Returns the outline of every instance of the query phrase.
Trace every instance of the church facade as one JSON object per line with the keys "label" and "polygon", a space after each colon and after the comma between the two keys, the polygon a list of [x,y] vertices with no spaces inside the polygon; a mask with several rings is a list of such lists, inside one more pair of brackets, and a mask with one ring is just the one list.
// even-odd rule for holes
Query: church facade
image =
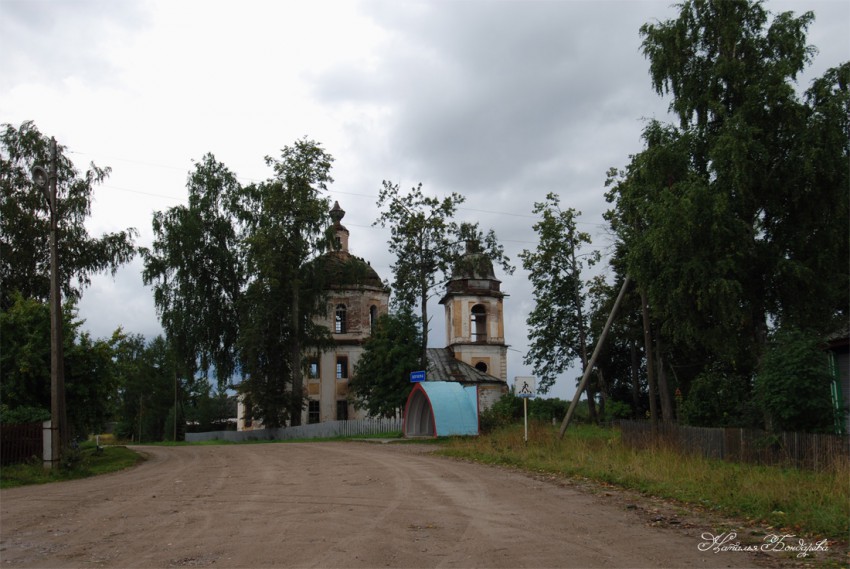
{"label": "church facade", "polygon": [[[302,424],[366,418],[366,412],[356,409],[349,400],[349,380],[378,318],[388,312],[390,291],[368,262],[351,254],[349,250],[350,233],[341,222],[345,213],[336,202],[330,213],[339,248],[325,254],[331,271],[329,275],[327,316],[314,321],[330,329],[334,342],[334,348],[320,353],[306,353],[307,368],[304,377],[307,405],[302,414]],[[507,389],[507,346],[505,342],[503,300],[506,295],[500,291],[500,282],[495,276],[491,261],[473,245],[469,243],[465,254],[455,267],[440,304],[444,304],[446,324],[446,348],[428,349],[427,381],[448,381],[477,386],[479,409],[489,408]],[[261,424],[246,417],[244,405],[238,405],[237,429],[241,431],[263,428]]]}

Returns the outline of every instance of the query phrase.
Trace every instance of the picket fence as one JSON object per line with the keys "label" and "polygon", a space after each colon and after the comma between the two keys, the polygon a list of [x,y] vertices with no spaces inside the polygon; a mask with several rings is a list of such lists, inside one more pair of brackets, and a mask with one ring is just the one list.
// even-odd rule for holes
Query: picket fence
{"label": "picket fence", "polygon": [[217,431],[198,433],[186,433],[186,442],[201,442],[215,440],[238,442],[253,440],[282,440],[345,437],[350,437],[391,433],[399,433],[402,429],[402,418],[378,418],[370,419],[339,421],[333,421],[290,427],[285,427],[274,429],[259,429],[248,431]]}
{"label": "picket fence", "polygon": [[621,430],[623,443],[635,448],[649,448],[661,446],[673,448],[679,452],[693,454],[735,462],[784,466],[817,470],[826,470],[850,463],[850,438],[840,435],[786,432],[780,433],[770,433],[762,430],[735,428],[706,428],[656,423],[645,421],[620,421],[618,424]]}

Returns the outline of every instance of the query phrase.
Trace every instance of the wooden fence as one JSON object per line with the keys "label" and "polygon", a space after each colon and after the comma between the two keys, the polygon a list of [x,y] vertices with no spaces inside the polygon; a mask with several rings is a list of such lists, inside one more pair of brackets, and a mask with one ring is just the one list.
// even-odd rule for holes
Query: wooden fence
{"label": "wooden fence", "polygon": [[669,447],[681,452],[730,461],[757,464],[787,466],[817,470],[825,470],[850,462],[850,437],[837,435],[804,433],[769,433],[762,430],[734,428],[705,428],[655,423],[643,421],[619,421],[623,443],[636,448]]}
{"label": "wooden fence", "polygon": [[0,462],[3,466],[25,462],[34,457],[41,460],[43,449],[42,443],[43,431],[43,423],[33,423],[29,424],[5,424],[0,427]]}

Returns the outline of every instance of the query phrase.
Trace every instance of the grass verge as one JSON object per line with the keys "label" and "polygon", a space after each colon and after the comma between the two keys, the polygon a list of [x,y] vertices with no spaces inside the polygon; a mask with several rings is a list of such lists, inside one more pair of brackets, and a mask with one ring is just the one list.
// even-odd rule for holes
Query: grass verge
{"label": "grass verge", "polygon": [[45,469],[41,461],[5,466],[0,469],[0,488],[9,488],[26,485],[39,484],[84,478],[121,470],[135,465],[144,460],[142,456],[122,446],[115,446],[103,447],[99,453],[94,444],[84,444],[71,459],[58,469]]}
{"label": "grass verge", "polygon": [[561,441],[550,424],[529,425],[529,442],[525,444],[522,426],[513,426],[482,437],[450,440],[441,454],[493,464],[508,465],[534,472],[552,474],[574,478],[586,478],[712,511],[725,516],[741,518],[752,524],[765,524],[768,528],[787,529],[798,535],[818,536],[845,541],[850,530],[850,468],[846,465],[827,472],[821,472],[733,463],[694,456],[685,456],[668,449],[634,450],[621,443],[618,430],[588,426],[571,427]]}

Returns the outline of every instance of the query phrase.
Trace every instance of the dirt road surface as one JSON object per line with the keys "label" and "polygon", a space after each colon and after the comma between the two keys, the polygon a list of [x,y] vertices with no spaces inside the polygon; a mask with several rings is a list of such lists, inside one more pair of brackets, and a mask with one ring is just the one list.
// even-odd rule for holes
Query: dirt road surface
{"label": "dirt road surface", "polygon": [[753,567],[766,562],[745,552],[700,552],[701,529],[651,527],[640,513],[619,501],[503,469],[431,456],[430,446],[357,443],[297,443],[291,444],[167,447],[138,447],[150,460],[130,470],[85,480],[2,490],[0,499],[0,567],[105,567],[126,568],[181,567],[247,568],[262,567],[497,567]]}

